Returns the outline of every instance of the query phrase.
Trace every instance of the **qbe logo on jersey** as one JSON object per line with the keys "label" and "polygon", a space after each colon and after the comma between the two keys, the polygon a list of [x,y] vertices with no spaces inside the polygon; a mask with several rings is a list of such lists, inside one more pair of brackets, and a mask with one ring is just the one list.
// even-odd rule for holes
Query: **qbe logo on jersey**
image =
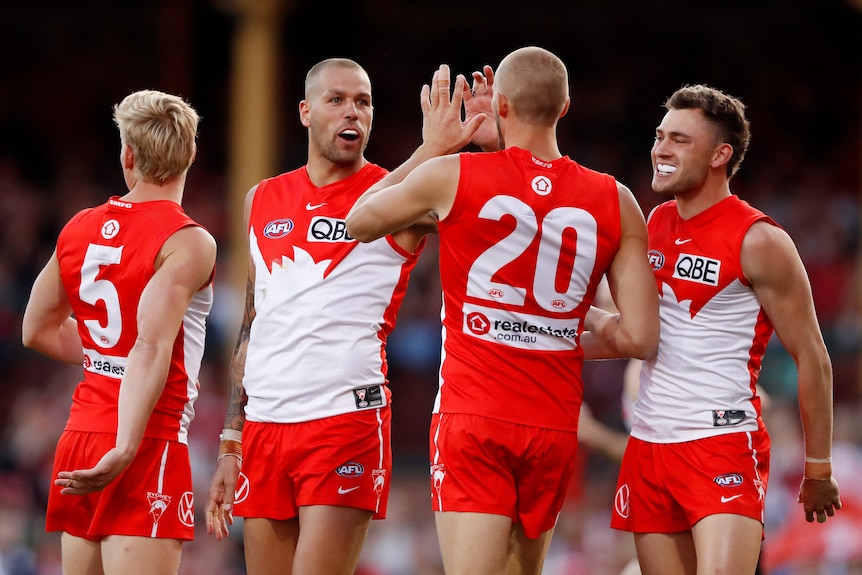
{"label": "qbe logo on jersey", "polygon": [[309,225],[307,239],[310,242],[353,242],[356,240],[347,234],[345,221],[341,219],[319,216],[312,219]]}
{"label": "qbe logo on jersey", "polygon": [[673,278],[704,284],[711,286],[717,286],[719,281],[720,273],[721,261],[703,256],[680,253],[674,267]]}

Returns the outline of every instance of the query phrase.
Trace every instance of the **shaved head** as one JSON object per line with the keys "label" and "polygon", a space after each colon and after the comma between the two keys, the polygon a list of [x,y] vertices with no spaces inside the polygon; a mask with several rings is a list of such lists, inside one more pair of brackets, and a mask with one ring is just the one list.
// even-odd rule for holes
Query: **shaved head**
{"label": "shaved head", "polygon": [[506,96],[515,114],[519,120],[528,124],[551,126],[559,119],[565,108],[569,97],[568,76],[565,65],[557,56],[542,48],[532,46],[516,50],[505,57],[497,68],[494,91]]}

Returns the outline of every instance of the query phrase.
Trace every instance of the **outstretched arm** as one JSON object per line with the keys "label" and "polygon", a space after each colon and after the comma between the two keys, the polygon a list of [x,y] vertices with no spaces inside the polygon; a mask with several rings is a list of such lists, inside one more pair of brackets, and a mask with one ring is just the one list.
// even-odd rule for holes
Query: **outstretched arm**
{"label": "outstretched arm", "polygon": [[793,358],[798,369],[798,392],[806,458],[799,498],[803,506],[807,521],[825,522],[841,505],[837,482],[832,477],[831,457],[833,412],[831,363],[817,320],[809,280],[792,239],[781,228],[765,222],[757,222],[749,229],[743,241],[741,255],[743,270],[784,347]]}

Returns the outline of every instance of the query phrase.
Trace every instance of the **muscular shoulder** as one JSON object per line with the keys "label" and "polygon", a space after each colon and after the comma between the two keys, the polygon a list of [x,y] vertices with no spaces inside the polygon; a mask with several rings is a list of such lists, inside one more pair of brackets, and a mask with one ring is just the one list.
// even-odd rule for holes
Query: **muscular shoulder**
{"label": "muscular shoulder", "polygon": [[742,241],[740,253],[740,260],[744,275],[753,283],[771,278],[777,278],[787,273],[798,263],[799,257],[795,244],[790,237],[782,228],[767,220],[761,220],[753,223],[746,232]]}

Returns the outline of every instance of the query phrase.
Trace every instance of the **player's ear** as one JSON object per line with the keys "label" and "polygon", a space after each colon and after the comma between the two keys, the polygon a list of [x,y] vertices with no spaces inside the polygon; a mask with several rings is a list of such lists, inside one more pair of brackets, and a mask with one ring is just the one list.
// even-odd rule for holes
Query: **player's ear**
{"label": "player's ear", "polygon": [[715,149],[711,163],[712,168],[716,168],[721,167],[729,162],[733,154],[733,148],[730,144],[722,143]]}

